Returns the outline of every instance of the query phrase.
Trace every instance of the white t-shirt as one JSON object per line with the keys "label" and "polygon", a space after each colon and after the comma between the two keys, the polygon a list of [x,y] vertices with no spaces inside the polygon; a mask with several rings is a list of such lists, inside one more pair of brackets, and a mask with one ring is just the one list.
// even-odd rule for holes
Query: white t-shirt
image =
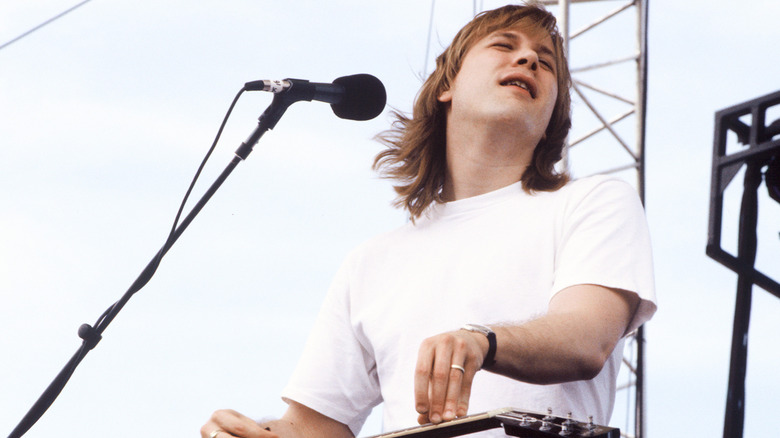
{"label": "white t-shirt", "polygon": [[[517,183],[483,195],[432,206],[419,220],[365,242],[349,255],[335,277],[299,363],[283,395],[349,426],[356,436],[373,407],[384,401],[383,430],[390,431],[417,425],[412,383],[420,342],[430,336],[460,328],[465,323],[491,324],[524,322],[544,314],[554,293],[576,284],[596,284],[635,292],[643,299],[629,330],[636,328],[651,317],[656,309],[650,243],[644,212],[634,189],[620,180],[599,176],[573,181],[558,191],[529,194]],[[549,385],[527,384],[484,371],[478,372],[473,383],[469,412],[476,413],[503,407],[540,412],[551,408],[555,414],[582,419],[592,416],[596,423],[607,424],[611,415],[623,347],[621,341],[599,375],[591,380]],[[504,436],[500,429],[484,432],[484,436]]]}

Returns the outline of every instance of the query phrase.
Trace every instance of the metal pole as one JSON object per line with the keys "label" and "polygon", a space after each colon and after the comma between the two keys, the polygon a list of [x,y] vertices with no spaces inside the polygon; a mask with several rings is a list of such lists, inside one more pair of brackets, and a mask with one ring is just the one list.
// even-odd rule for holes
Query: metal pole
{"label": "metal pole", "polygon": [[[637,150],[638,156],[637,166],[638,191],[641,200],[646,209],[645,186],[645,151],[647,92],[648,28],[648,6],[649,0],[638,0],[637,8],[638,14],[638,30],[639,52],[637,78]],[[645,375],[645,340],[644,325],[638,329],[636,334],[637,356],[636,368],[635,407],[635,437],[644,438],[646,434]]]}
{"label": "metal pole", "polygon": [[[745,404],[745,384],[748,348],[748,336],[752,299],[753,277],[750,272],[740,272],[738,278],[737,296],[735,306],[727,399],[724,426],[724,438],[739,438],[743,437]],[[761,165],[754,162],[748,162],[745,176],[744,189],[740,213],[738,245],[738,258],[747,266],[753,267],[756,259],[757,245],[757,224],[758,206],[757,191],[762,180]]]}
{"label": "metal pole", "polygon": [[[570,52],[569,48],[570,30],[569,20],[570,0],[559,0],[559,9],[558,24],[559,30],[562,34],[564,54],[568,60]],[[562,160],[564,169],[569,170],[569,157],[568,150],[569,146],[567,137],[565,148],[564,146]]]}

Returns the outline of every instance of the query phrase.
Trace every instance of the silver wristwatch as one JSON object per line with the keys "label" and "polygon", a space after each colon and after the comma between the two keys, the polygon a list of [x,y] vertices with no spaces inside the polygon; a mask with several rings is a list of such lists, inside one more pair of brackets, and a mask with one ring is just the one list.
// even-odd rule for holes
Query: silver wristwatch
{"label": "silver wristwatch", "polygon": [[488,341],[489,347],[483,362],[482,367],[484,369],[491,367],[495,364],[495,355],[497,346],[496,335],[490,328],[479,324],[465,324],[461,329],[482,334],[486,336]]}

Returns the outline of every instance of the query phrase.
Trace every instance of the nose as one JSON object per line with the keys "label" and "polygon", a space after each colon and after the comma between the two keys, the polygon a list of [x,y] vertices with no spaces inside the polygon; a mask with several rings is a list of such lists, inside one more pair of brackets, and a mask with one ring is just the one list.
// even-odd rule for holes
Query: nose
{"label": "nose", "polygon": [[516,61],[518,65],[526,65],[530,70],[535,72],[538,68],[539,64],[539,59],[538,55],[536,51],[529,47],[524,46],[518,49],[516,53],[517,61]]}
{"label": "nose", "polygon": [[529,68],[533,71],[536,71],[538,68],[538,61],[536,57],[526,56],[524,56],[519,59],[518,58],[517,64],[520,65],[530,64]]}

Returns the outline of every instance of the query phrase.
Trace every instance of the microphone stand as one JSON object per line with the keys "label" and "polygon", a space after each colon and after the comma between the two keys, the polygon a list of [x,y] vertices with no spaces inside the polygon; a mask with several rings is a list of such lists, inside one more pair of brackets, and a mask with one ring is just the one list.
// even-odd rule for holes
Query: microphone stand
{"label": "microphone stand", "polygon": [[288,92],[275,94],[273,101],[258,119],[258,125],[248,139],[239,146],[234,157],[197,203],[170,235],[168,239],[123,296],[107,310],[93,327],[88,324],[81,325],[77,333],[83,341],[80,347],[7,438],[20,438],[41,418],[61,392],[80,363],[102,338],[102,334],[132,296],[148,282],[158,267],[163,257],[173,245],[240,162],[246,159],[264,133],[274,128],[290,104],[302,98],[290,88]]}

